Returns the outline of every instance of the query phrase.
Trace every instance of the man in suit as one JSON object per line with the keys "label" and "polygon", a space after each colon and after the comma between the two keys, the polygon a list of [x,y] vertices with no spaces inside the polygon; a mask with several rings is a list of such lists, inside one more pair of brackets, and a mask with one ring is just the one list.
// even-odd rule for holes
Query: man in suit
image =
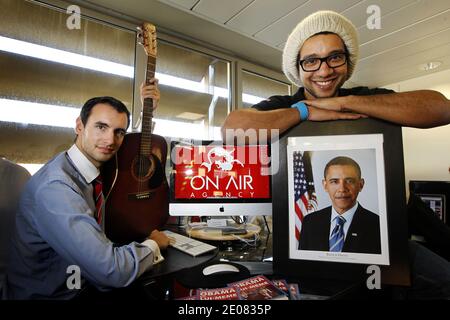
{"label": "man in suit", "polygon": [[[146,297],[138,285],[132,286],[136,279],[163,259],[159,250],[168,247],[169,240],[164,233],[154,230],[145,241],[131,243],[119,246],[108,239],[104,232],[104,208],[105,198],[103,194],[100,170],[103,164],[114,156],[121,146],[130,121],[128,108],[120,101],[110,96],[91,98],[85,103],[75,124],[76,139],[74,145],[68,150],[57,155],[32,176],[23,189],[15,219],[15,227],[12,231],[8,269],[3,294],[3,298],[12,300],[83,299],[94,301],[107,301]],[[141,86],[141,97],[154,99],[155,109],[159,100],[159,93],[156,80],[152,80],[149,86]]]}
{"label": "man in suit", "polygon": [[364,208],[357,202],[357,198],[364,186],[364,181],[361,177],[361,169],[357,162],[348,157],[336,157],[327,163],[324,172],[323,187],[330,197],[332,205],[308,215],[304,218],[300,235],[299,250],[308,250],[381,254],[379,216]]}

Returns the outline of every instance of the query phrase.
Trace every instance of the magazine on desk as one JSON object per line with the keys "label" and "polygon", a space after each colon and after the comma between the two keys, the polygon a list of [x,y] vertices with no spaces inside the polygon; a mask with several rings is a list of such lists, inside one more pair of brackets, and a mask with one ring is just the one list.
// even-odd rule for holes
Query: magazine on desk
{"label": "magazine on desk", "polygon": [[239,288],[239,292],[243,300],[288,300],[288,296],[280,289],[275,286],[269,279],[262,275],[260,275],[247,279],[235,282],[228,284],[232,287]]}
{"label": "magazine on desk", "polygon": [[179,298],[178,300],[300,300],[301,295],[297,284],[288,283],[282,279],[270,281],[268,278],[262,275],[258,275],[250,278],[228,284],[228,286],[223,288],[207,289],[197,289],[191,296]]}
{"label": "magazine on desk", "polygon": [[239,289],[234,287],[223,287],[225,288],[207,289],[199,289],[196,294],[197,300],[242,300],[240,295],[239,293]]}
{"label": "magazine on desk", "polygon": [[286,281],[282,279],[275,279],[277,280],[272,280],[272,282],[275,286],[281,290],[287,295],[289,296],[289,292],[288,285]]}

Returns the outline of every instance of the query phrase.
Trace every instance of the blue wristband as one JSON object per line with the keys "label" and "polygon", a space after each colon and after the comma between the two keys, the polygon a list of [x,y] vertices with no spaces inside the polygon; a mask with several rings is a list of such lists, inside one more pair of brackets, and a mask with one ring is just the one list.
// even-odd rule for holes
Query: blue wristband
{"label": "blue wristband", "polygon": [[304,102],[298,102],[292,105],[291,104],[291,108],[297,108],[299,112],[301,121],[305,121],[307,120],[309,116],[309,112],[308,108]]}

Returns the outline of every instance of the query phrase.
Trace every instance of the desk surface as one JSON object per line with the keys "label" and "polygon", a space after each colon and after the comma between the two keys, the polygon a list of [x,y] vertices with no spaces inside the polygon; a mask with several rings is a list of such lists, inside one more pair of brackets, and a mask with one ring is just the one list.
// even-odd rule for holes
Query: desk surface
{"label": "desk surface", "polygon": [[[300,279],[273,274],[272,264],[269,259],[272,255],[272,235],[265,232],[260,232],[260,238],[256,246],[234,241],[220,245],[220,241],[210,241],[211,244],[218,246],[221,250],[216,249],[215,251],[205,254],[195,258],[170,247],[163,254],[166,260],[152,269],[143,274],[144,280],[150,280],[169,275],[178,278],[187,272],[186,268],[194,268],[202,264],[218,262],[222,259],[230,261],[241,265],[247,268],[251,276],[261,274],[267,275],[270,279],[284,279],[288,282],[294,283],[298,283],[304,297],[302,299],[331,299],[348,296],[353,297],[361,292],[361,284],[353,284],[337,281],[332,281],[324,279]],[[183,235],[182,229],[172,230]]]}

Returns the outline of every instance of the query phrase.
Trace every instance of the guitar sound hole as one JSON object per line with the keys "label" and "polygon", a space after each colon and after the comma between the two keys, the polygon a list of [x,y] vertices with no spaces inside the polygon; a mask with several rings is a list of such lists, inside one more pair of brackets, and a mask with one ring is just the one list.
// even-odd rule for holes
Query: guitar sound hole
{"label": "guitar sound hole", "polygon": [[133,172],[135,177],[139,179],[146,179],[152,176],[152,175],[154,171],[154,166],[153,162],[150,158],[142,156],[138,156],[135,160],[133,164]]}

